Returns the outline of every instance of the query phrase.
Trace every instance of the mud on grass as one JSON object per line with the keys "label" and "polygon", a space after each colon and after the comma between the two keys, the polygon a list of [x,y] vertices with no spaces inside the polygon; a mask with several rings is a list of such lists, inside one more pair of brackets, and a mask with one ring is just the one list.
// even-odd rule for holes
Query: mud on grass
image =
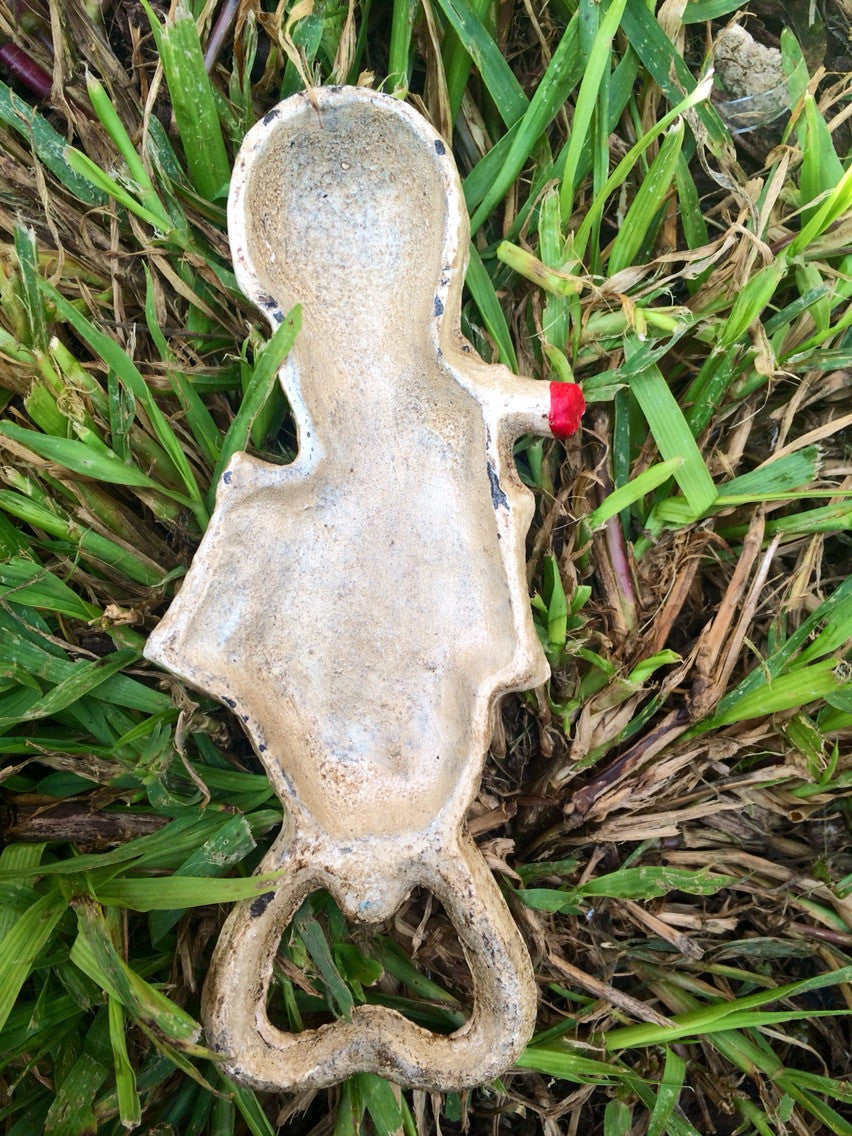
{"label": "mud on grass", "polygon": [[[708,51],[737,6],[724,0],[650,6],[637,0],[496,6],[474,0],[405,4],[164,4],[0,0],[0,395],[0,657],[3,849],[0,853],[0,1118],[7,1134],[220,1133],[488,1132],[564,1134],[850,1133],[848,1051],[852,969],[849,838],[849,502],[850,230],[848,4],[753,3],[740,23],[763,45],[781,50],[790,111],[732,137],[703,78]],[[251,873],[281,823],[280,806],[230,715],[143,663],[140,650],[183,575],[209,516],[214,471],[239,447],[288,462],[296,440],[274,377],[287,343],[266,341],[232,277],[224,226],[224,195],[235,150],[248,127],[280,98],[311,82],[366,82],[408,96],[453,143],[474,227],[463,328],[482,355],[544,380],[582,381],[589,407],[582,436],[566,444],[522,442],[516,460],[538,503],[528,551],[533,613],[554,674],[547,688],[506,700],[471,827],[502,885],[534,958],[542,996],[537,1035],[514,1071],[472,1094],[429,1098],[363,1074],[334,1090],[287,1099],[260,1098],[221,1077],[197,1030],[199,987],[228,904],[263,892]],[[418,893],[379,930],[348,926],[327,895],[313,895],[280,949],[271,1000],[290,1029],[323,1021],[362,1001],[386,1003],[436,1031],[455,1029],[468,1010],[469,978],[457,939],[428,894]]]}

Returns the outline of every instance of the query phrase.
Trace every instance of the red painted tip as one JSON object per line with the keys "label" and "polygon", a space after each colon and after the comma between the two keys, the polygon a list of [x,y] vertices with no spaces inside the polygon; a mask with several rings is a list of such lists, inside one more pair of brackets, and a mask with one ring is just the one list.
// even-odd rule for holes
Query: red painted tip
{"label": "red painted tip", "polygon": [[550,382],[551,403],[548,420],[551,431],[556,437],[565,438],[574,434],[579,426],[581,417],[585,408],[585,399],[578,384],[567,382]]}

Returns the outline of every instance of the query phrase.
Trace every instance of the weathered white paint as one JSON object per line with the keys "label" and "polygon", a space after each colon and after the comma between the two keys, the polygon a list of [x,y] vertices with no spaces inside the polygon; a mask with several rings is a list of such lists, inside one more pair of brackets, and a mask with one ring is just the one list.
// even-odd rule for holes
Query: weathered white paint
{"label": "weathered white paint", "polygon": [[[303,304],[303,328],[280,376],[298,427],[299,457],[283,468],[238,453],[220,483],[213,518],[179,594],[148,643],[147,656],[238,714],[287,811],[288,823],[261,868],[284,873],[273,895],[237,905],[225,924],[205,987],[203,1014],[207,1037],[235,1078],[264,1090],[328,1085],[360,1069],[428,1090],[457,1090],[490,1080],[511,1065],[533,1030],[537,992],[525,947],[494,880],[464,829],[464,816],[480,782],[496,700],[506,692],[540,685],[550,673],[532,625],[525,575],[524,543],[534,504],[514,469],[511,444],[523,432],[548,433],[549,387],[484,363],[460,334],[459,317],[469,226],[450,148],[420,115],[398,100],[364,88],[319,88],[283,102],[248,133],[236,164],[228,206],[232,249],[239,285],[276,326],[295,302]],[[471,1019],[452,1036],[433,1035],[383,1007],[358,1007],[350,1019],[292,1036],[270,1025],[264,1005],[277,942],[306,893],[326,886],[351,918],[371,922],[387,918],[418,884],[431,889],[447,909],[464,946],[473,976],[474,1005]]]}

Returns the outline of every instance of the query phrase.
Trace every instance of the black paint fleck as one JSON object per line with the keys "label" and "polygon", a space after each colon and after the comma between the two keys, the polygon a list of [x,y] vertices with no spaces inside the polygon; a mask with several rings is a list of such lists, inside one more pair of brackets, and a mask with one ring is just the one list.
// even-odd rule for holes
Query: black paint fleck
{"label": "black paint fleck", "polygon": [[495,469],[490,460],[487,463],[487,468],[490,484],[493,507],[497,509],[502,506],[508,511],[509,505],[507,497],[500,484],[499,478]]}
{"label": "black paint fleck", "polygon": [[274,892],[270,891],[259,896],[253,900],[250,906],[250,913],[253,918],[257,918],[263,914],[274,896]]}
{"label": "black paint fleck", "polygon": [[267,113],[263,118],[264,125],[268,125],[278,117],[279,112],[277,108],[274,108]]}
{"label": "black paint fleck", "polygon": [[231,484],[232,480],[232,471],[228,470],[223,473],[223,480],[225,484]]}
{"label": "black paint fleck", "polygon": [[266,752],[267,748],[268,747],[264,744],[260,744],[258,747],[259,752],[264,753],[262,752]]}
{"label": "black paint fleck", "polygon": [[442,140],[436,140],[434,144],[435,150],[437,154],[442,155],[446,154],[446,148]]}
{"label": "black paint fleck", "polygon": [[284,319],[284,315],[280,310],[278,303],[273,297],[266,295],[261,295],[258,300],[259,304],[267,311],[271,314],[272,319],[278,324],[282,323]]}
{"label": "black paint fleck", "polygon": [[439,296],[435,296],[434,301],[434,315],[437,317],[443,314],[444,310],[444,306]]}
{"label": "black paint fleck", "polygon": [[223,702],[232,708],[236,708],[236,701],[226,696],[222,695],[221,697]]}

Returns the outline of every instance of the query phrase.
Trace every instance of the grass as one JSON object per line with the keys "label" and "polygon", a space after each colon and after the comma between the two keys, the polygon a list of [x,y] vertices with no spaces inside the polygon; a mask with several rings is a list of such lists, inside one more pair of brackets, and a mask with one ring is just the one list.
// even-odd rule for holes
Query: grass
{"label": "grass", "polygon": [[[0,740],[4,842],[0,860],[0,1117],[8,1135],[194,1134],[504,1132],[663,1136],[851,1133],[847,1016],[852,1008],[852,868],[848,855],[850,668],[848,369],[852,360],[852,181],[841,5],[816,4],[812,23],[757,0],[745,25],[780,44],[792,98],[788,117],[732,138],[705,82],[707,44],[737,7],[729,0],[692,0],[657,11],[643,0],[556,0],[542,8],[477,0],[364,0],[359,4],[77,4],[52,24],[47,2],[0,0],[0,61],[0,244]],[[251,873],[280,825],[281,808],[231,715],[145,664],[140,649],[184,573],[209,517],[216,472],[241,447],[288,462],[295,442],[275,376],[299,329],[297,311],[267,343],[233,279],[223,205],[232,158],[246,129],[280,97],[313,82],[363,82],[412,98],[453,143],[475,232],[463,328],[483,356],[542,379],[582,381],[589,406],[583,435],[567,444],[524,441],[517,462],[539,503],[528,551],[534,615],[554,672],[547,689],[507,700],[472,824],[529,943],[541,988],[539,1031],[513,1072],[464,1098],[404,1094],[372,1074],[285,1101],[259,1097],[222,1076],[197,1027],[199,987],[227,905],[270,886]],[[351,929],[326,894],[308,900],[282,944],[269,1013],[294,1030],[367,1001],[393,1006],[433,1030],[455,1029],[465,1016],[466,965],[443,913],[417,892],[387,927]]]}

